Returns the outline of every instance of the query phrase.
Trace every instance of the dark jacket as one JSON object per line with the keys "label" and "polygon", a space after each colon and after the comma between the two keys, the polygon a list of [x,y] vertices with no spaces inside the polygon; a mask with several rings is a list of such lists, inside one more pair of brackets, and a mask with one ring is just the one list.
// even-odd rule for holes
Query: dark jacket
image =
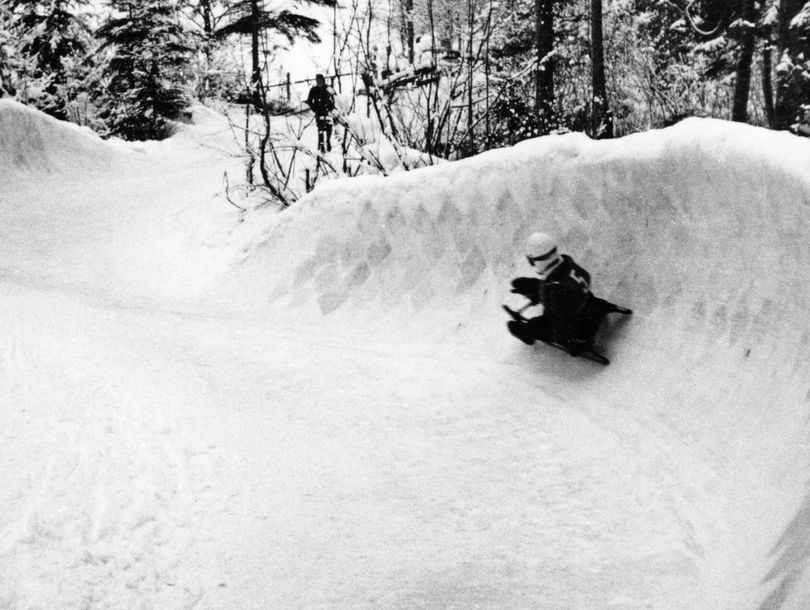
{"label": "dark jacket", "polygon": [[315,114],[317,116],[327,116],[334,108],[334,99],[332,94],[326,85],[322,86],[315,85],[310,90],[306,102]]}
{"label": "dark jacket", "polygon": [[562,255],[562,263],[545,279],[540,281],[539,298],[544,306],[543,316],[551,327],[568,336],[577,335],[583,309],[590,298],[590,274],[574,262],[570,256]]}
{"label": "dark jacket", "polygon": [[562,263],[546,278],[530,277],[515,278],[512,283],[512,292],[523,295],[533,304],[543,303],[544,308],[543,315],[528,320],[538,340],[548,341],[566,346],[574,339],[592,340],[606,311],[604,307],[607,303],[593,296],[590,289],[590,274],[574,262],[570,256],[562,254]]}

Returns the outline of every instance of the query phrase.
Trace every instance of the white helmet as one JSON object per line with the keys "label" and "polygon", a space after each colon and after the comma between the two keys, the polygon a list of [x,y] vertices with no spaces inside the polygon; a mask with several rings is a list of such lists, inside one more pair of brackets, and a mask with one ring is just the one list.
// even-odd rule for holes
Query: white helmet
{"label": "white helmet", "polygon": [[529,262],[541,276],[547,274],[557,267],[562,261],[556,242],[552,237],[547,234],[539,232],[535,232],[529,236],[526,245],[526,255]]}

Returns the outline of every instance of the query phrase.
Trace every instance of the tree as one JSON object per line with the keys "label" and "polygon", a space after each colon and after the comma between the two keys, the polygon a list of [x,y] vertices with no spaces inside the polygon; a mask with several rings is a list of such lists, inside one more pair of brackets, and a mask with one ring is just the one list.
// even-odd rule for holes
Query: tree
{"label": "tree", "polygon": [[414,60],[414,4],[413,0],[400,0],[400,7],[402,14],[403,27],[402,28],[403,48],[405,49],[409,63],[413,64]]}
{"label": "tree", "polygon": [[81,75],[80,67],[92,41],[87,24],[77,10],[88,4],[86,0],[53,0],[47,4],[34,0],[8,0],[7,6],[8,30],[16,38],[17,78],[24,90],[17,93],[25,101],[32,101],[36,106],[55,117],[62,119],[67,117],[67,104],[75,94],[75,82]]}
{"label": "tree", "polygon": [[102,108],[100,115],[108,133],[135,140],[159,139],[169,135],[169,120],[178,118],[187,106],[189,101],[183,86],[184,70],[192,51],[184,31],[179,23],[175,8],[166,0],[111,0],[113,14],[97,32],[103,42],[102,49],[109,49],[110,55],[103,69]]}
{"label": "tree", "polygon": [[536,64],[535,81],[535,110],[541,133],[546,133],[557,126],[557,121],[555,109],[555,57],[554,0],[535,0],[535,15],[536,19],[535,34]]}
{"label": "tree", "polygon": [[[541,0],[516,0],[502,7],[495,21],[488,51],[491,67],[491,78],[498,90],[490,105],[492,143],[496,145],[509,144],[547,132],[555,125],[552,121],[556,114],[556,102],[554,92],[554,57],[555,39],[547,29],[542,39],[538,33],[538,10]],[[546,46],[538,52],[538,44]]]}
{"label": "tree", "polygon": [[802,115],[810,102],[810,3],[803,0],[781,0],[775,8],[776,16],[776,48],[778,57],[776,95],[774,107],[774,127],[780,129],[791,129],[801,122]]}
{"label": "tree", "polygon": [[[810,51],[810,4],[805,0],[784,0],[764,2],[753,0],[740,0],[728,3],[721,0],[705,0],[696,15],[712,28],[708,32],[702,27],[694,27],[700,37],[717,39],[728,34],[737,39],[736,46],[730,48],[720,45],[711,77],[733,69],[735,80],[732,120],[746,121],[748,117],[748,106],[752,62],[756,49],[758,36],[764,38],[763,83],[766,113],[772,126],[779,129],[795,128],[810,97],[810,78],[808,74]],[[771,110],[773,94],[770,76],[771,64],[770,54],[772,45],[776,46],[778,55],[775,101]],[[694,2],[687,4],[687,15],[691,16],[689,9]],[[736,52],[736,60],[730,58]]]}
{"label": "tree", "polygon": [[737,64],[734,96],[733,100],[732,121],[743,122],[748,121],[748,106],[750,87],[752,63],[756,42],[756,28],[755,24],[758,18],[756,0],[742,0],[742,6],[740,27],[741,31]]}
{"label": "tree", "polygon": [[743,122],[748,121],[748,106],[750,90],[752,63],[756,45],[756,25],[760,18],[757,0],[738,0],[734,2],[722,2],[718,0],[711,0],[701,4],[700,18],[713,27],[707,30],[693,20],[691,9],[694,0],[688,3],[685,9],[685,13],[698,36],[707,39],[717,36],[721,38],[730,35],[735,42],[725,48],[721,48],[721,53],[716,57],[715,66],[718,74],[727,70],[734,70],[734,89],[731,114],[732,121]]}
{"label": "tree", "polygon": [[593,116],[592,121],[594,136],[612,136],[612,129],[609,125],[608,104],[605,71],[604,47],[602,23],[603,19],[603,11],[602,0],[591,0],[591,50],[592,72],[592,110]]}
{"label": "tree", "polygon": [[222,3],[215,0],[191,0],[186,8],[191,22],[195,27],[195,39],[197,43],[197,52],[202,55],[202,65],[200,69],[201,73],[198,78],[198,96],[205,99],[212,91],[211,73],[213,61],[213,56],[216,40],[216,31],[225,14]]}
{"label": "tree", "polygon": [[[321,42],[316,29],[321,24],[318,20],[303,14],[285,9],[277,10],[266,9],[264,0],[235,0],[229,11],[230,22],[217,30],[217,36],[224,37],[233,34],[250,36],[251,44],[251,67],[250,90],[253,102],[256,107],[261,107],[263,103],[263,83],[262,78],[263,66],[260,60],[261,34],[267,31],[272,31],[282,34],[289,42],[302,37],[312,42]],[[337,0],[304,0],[307,4],[334,6]]]}
{"label": "tree", "polygon": [[13,46],[13,42],[15,37],[10,28],[11,14],[6,6],[0,4],[0,98],[4,95],[13,93],[14,88],[12,84],[12,79],[13,65],[15,58],[15,52]]}

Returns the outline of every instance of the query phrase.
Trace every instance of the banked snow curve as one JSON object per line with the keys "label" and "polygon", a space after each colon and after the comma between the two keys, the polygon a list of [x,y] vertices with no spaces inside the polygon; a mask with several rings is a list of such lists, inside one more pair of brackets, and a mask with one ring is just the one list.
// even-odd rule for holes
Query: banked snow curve
{"label": "banked snow curve", "polygon": [[104,141],[87,127],[82,127],[63,121],[59,121],[10,99],[0,99],[0,165],[5,175],[12,179],[19,175],[27,179],[38,174],[62,172],[66,175],[76,171],[90,172],[108,168],[111,161],[122,154],[121,150]]}
{"label": "banked snow curve", "polygon": [[421,329],[452,329],[472,353],[511,353],[524,348],[505,335],[500,307],[511,277],[523,271],[521,246],[529,232],[542,228],[559,236],[564,248],[593,273],[597,293],[633,307],[635,319],[613,332],[610,368],[597,372],[551,354],[535,355],[529,369],[552,385],[556,378],[574,379],[581,396],[598,396],[614,413],[661,432],[665,444],[674,441],[696,461],[689,484],[713,503],[716,518],[725,523],[703,547],[715,572],[706,607],[775,607],[800,608],[810,604],[810,496],[805,466],[810,462],[810,322],[810,143],[792,136],[713,120],[691,119],[668,129],[597,143],[579,135],[547,137],[460,162],[385,178],[363,178],[324,185],[287,213],[270,219],[244,251],[233,280],[246,289],[245,279],[263,275],[252,296],[295,315]]}
{"label": "banked snow curve", "polygon": [[[225,293],[229,303],[243,295],[249,303],[268,302],[295,316],[413,330],[421,337],[438,330],[437,341],[452,340],[474,356],[522,364],[512,371],[536,376],[546,388],[562,387],[568,406],[588,410],[597,396],[605,409],[586,413],[609,429],[637,426],[649,432],[643,451],[656,451],[664,474],[683,478],[682,508],[699,528],[684,554],[703,570],[705,608],[807,608],[810,604],[810,487],[808,483],[810,407],[810,332],[807,313],[810,252],[810,144],[791,136],[717,121],[690,120],[672,128],[608,142],[594,142],[577,135],[545,138],[454,164],[385,178],[364,178],[325,185],[288,212],[268,219],[246,248]],[[565,249],[593,273],[597,293],[634,307],[634,320],[614,330],[611,345],[612,365],[605,370],[543,350],[531,351],[505,335],[500,307],[511,276],[524,271],[521,248],[526,235],[539,227],[558,234]],[[29,180],[40,171],[62,173],[107,164],[115,150],[94,136],[27,112],[14,102],[0,101],[0,168]]]}

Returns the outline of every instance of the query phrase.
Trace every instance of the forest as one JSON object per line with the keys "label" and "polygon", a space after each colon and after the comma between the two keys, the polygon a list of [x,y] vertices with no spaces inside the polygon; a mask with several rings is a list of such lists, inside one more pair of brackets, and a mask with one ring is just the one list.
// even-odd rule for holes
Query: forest
{"label": "forest", "polygon": [[[283,149],[311,158],[303,183],[308,191],[320,174],[387,172],[386,163],[368,159],[369,130],[388,141],[407,170],[408,150],[424,154],[421,163],[460,158],[546,134],[580,130],[595,138],[610,138],[669,125],[689,116],[714,117],[810,136],[810,1],[789,0],[306,0],[295,4],[280,0],[0,0],[0,86],[2,93],[63,120],[88,126],[103,136],[137,140],[166,138],[195,102],[224,110],[240,108],[246,113],[244,147],[248,159],[247,183],[260,183],[284,207],[296,199]],[[334,163],[299,145],[305,122],[292,129],[288,118],[305,115],[300,93],[296,93],[283,63],[283,51],[303,39],[327,52],[326,75],[338,95],[337,122],[344,126],[343,163]],[[280,145],[277,117],[283,117],[288,136]]]}

